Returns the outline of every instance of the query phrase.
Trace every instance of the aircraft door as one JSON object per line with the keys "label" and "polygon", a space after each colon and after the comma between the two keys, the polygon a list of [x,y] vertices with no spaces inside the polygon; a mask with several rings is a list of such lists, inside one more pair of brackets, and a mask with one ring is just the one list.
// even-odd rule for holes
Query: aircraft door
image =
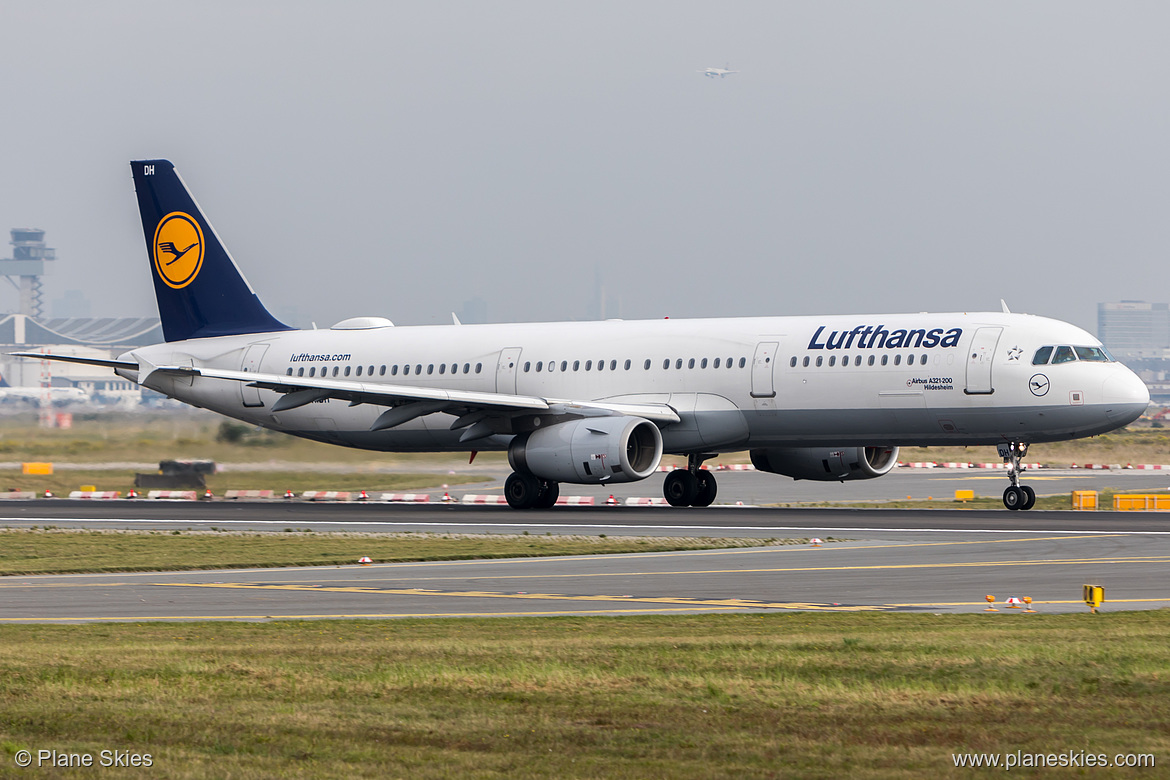
{"label": "aircraft door", "polygon": [[773,374],[778,348],[778,342],[761,342],[757,346],[753,360],[751,379],[752,383],[751,396],[755,398],[774,398],[776,394],[774,386]]}
{"label": "aircraft door", "polygon": [[992,382],[992,367],[996,346],[1003,330],[1003,327],[983,327],[976,331],[969,347],[966,369],[966,394],[992,394],[994,390]]}
{"label": "aircraft door", "polygon": [[[241,371],[255,373],[261,372],[261,362],[269,346],[268,344],[253,344],[248,347],[244,355],[241,366]],[[249,386],[244,382],[239,383],[242,404],[246,407],[260,407],[264,406],[260,396],[259,388]]]}
{"label": "aircraft door", "polygon": [[521,348],[517,347],[511,347],[501,350],[497,366],[496,377],[496,393],[516,394],[516,377]]}

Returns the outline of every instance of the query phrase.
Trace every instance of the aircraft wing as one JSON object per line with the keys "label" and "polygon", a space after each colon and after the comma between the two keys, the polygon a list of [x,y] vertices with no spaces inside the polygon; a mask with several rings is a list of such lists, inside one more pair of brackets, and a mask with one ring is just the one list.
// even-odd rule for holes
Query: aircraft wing
{"label": "aircraft wing", "polygon": [[390,407],[373,426],[375,430],[394,426],[423,415],[443,411],[460,416],[452,428],[471,426],[491,416],[506,416],[526,412],[548,412],[552,414],[590,414],[607,413],[641,417],[660,424],[678,423],[681,417],[667,404],[621,404],[405,385],[303,377],[191,366],[155,366],[140,357],[135,362],[53,355],[36,352],[17,352],[14,356],[71,362],[137,371],[139,384],[144,384],[151,374],[162,373],[185,377],[197,376],[246,383],[251,386],[272,390],[284,394],[269,409],[276,414],[321,400],[334,399],[348,400],[353,406],[364,403]]}

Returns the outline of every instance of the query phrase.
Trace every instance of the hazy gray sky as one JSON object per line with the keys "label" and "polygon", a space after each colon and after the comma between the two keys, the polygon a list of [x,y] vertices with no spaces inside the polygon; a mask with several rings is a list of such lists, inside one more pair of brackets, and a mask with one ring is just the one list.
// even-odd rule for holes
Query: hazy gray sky
{"label": "hazy gray sky", "polygon": [[[269,309],[323,326],[347,316],[375,313],[404,324],[444,322],[470,298],[482,297],[491,321],[584,318],[599,269],[624,318],[996,309],[1005,297],[1012,309],[1063,318],[1094,330],[1096,302],[1129,298],[1165,301],[1170,202],[1170,4],[1149,2],[588,2],[6,2],[0,5],[0,121],[0,227],[41,226],[60,257],[46,287],[50,302],[68,289],[86,289],[97,315],[155,314],[128,160],[153,156],[172,159]],[[710,80],[695,71],[729,63],[741,74]]]}

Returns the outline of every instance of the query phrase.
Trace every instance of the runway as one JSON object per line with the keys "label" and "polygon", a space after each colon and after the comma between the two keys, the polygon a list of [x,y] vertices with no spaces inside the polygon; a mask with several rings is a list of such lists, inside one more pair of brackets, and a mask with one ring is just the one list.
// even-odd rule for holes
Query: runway
{"label": "runway", "polygon": [[503,507],[277,503],[227,503],[118,502],[24,502],[3,507],[2,527],[44,525],[105,528],[224,529],[283,531],[285,527],[376,532],[403,531],[777,537],[832,537],[846,540],[815,548],[806,545],[710,551],[310,568],[24,577],[0,579],[0,622],[64,622],[292,619],[663,614],[788,611],[982,612],[985,594],[996,596],[1002,620],[1024,613],[1002,606],[1006,598],[1030,596],[1043,613],[1086,611],[1080,600],[1083,583],[1106,586],[1106,610],[1160,608],[1170,604],[1165,570],[1170,560],[1170,524],[1158,513],[732,508],[693,509],[604,507],[515,512]]}

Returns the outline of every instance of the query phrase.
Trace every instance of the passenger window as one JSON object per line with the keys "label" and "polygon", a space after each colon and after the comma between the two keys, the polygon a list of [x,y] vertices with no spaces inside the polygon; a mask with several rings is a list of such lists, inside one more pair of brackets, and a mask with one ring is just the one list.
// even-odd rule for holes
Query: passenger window
{"label": "passenger window", "polygon": [[681,369],[682,367],[683,360],[680,358],[676,360],[676,369]]}
{"label": "passenger window", "polygon": [[830,356],[829,359],[828,364],[831,368],[832,367],[836,365],[836,357],[834,356]]}
{"label": "passenger window", "polygon": [[[387,366],[382,364],[379,369],[379,376],[383,376],[386,374]],[[397,368],[395,365],[395,369],[393,373],[397,374]]]}
{"label": "passenger window", "polygon": [[605,366],[605,361],[600,359],[597,363],[597,370],[599,371],[604,370]]}
{"label": "passenger window", "polygon": [[869,366],[873,366],[875,363],[875,357],[874,355],[870,355],[867,362]]}
{"label": "passenger window", "polygon": [[530,371],[531,363],[527,361],[524,363],[523,370],[526,374]]}
{"label": "passenger window", "polygon": [[726,362],[726,367],[729,369],[733,368],[733,358],[729,357]]}
{"label": "passenger window", "polygon": [[920,355],[920,364],[925,366],[927,362],[927,357],[929,357],[925,354]]}
{"label": "passenger window", "polygon": [[695,366],[695,359],[691,358],[688,363],[688,368],[692,370]]}
{"label": "passenger window", "polygon": [[797,358],[798,357],[794,356],[790,359],[790,367],[796,367],[797,365]]}
{"label": "passenger window", "polygon": [[[616,370],[617,365],[617,361],[611,359],[610,364],[610,369],[611,371]],[[628,364],[627,367],[628,369]]]}
{"label": "passenger window", "polygon": [[[398,372],[398,365],[394,364],[391,369],[391,374],[392,376],[396,376]],[[384,373],[385,365],[384,367],[383,365],[383,375]]]}
{"label": "passenger window", "polygon": [[1032,365],[1043,365],[1047,364],[1054,348],[1053,346],[1043,346],[1037,350],[1032,361]]}
{"label": "passenger window", "polygon": [[409,364],[405,364],[403,367],[403,375],[405,376],[410,374],[410,368]]}
{"label": "passenger window", "polygon": [[416,364],[415,369],[415,375],[423,373],[422,372],[422,368],[421,364]]}
{"label": "passenger window", "polygon": [[542,371],[543,367],[543,362],[539,360],[536,364],[536,372],[538,373]]}
{"label": "passenger window", "polygon": [[809,356],[805,356],[803,359],[802,363],[803,367],[808,367],[810,362],[810,360]]}
{"label": "passenger window", "polygon": [[[859,356],[856,356],[854,365],[856,366],[860,366],[862,362],[862,356],[858,355]],[[872,356],[871,358],[871,363],[872,361]]]}
{"label": "passenger window", "polygon": [[439,369],[439,373],[442,374],[440,375],[445,374],[446,368],[446,364],[440,364]]}
{"label": "passenger window", "polygon": [[1078,346],[1073,348],[1077,355],[1078,359],[1086,361],[1101,362],[1109,362],[1109,357],[1103,349],[1095,347],[1084,347]]}
{"label": "passenger window", "polygon": [[348,377],[349,376],[350,376],[351,371],[351,367],[347,365],[344,370],[344,376]]}
{"label": "passenger window", "polygon": [[314,377],[315,375],[315,367],[311,367],[309,371],[309,377]]}
{"label": "passenger window", "polygon": [[482,363],[477,363],[475,366],[475,373],[477,374],[481,373],[482,367]]}
{"label": "passenger window", "polygon": [[427,370],[427,374],[429,375],[433,374],[434,370],[434,366],[433,364],[429,364]]}
{"label": "passenger window", "polygon": [[816,365],[817,367],[821,367],[823,362],[823,356],[817,356],[816,361]]}
{"label": "passenger window", "polygon": [[624,364],[624,369],[628,371],[631,368],[632,362],[631,360],[627,359]]}
{"label": "passenger window", "polygon": [[713,366],[716,369],[720,368],[721,362],[720,358],[716,358],[714,361]]}
{"label": "passenger window", "polygon": [[356,376],[359,376],[358,377],[362,376],[363,370],[363,366],[358,365],[356,369]]}
{"label": "passenger window", "polygon": [[911,354],[907,356],[907,365],[914,365],[915,361],[915,355]]}
{"label": "passenger window", "polygon": [[1075,361],[1076,357],[1072,348],[1068,346],[1058,346],[1056,349],[1055,354],[1052,360],[1053,365],[1067,362]]}
{"label": "passenger window", "polygon": [[463,373],[465,374],[470,373],[470,365],[469,363],[465,363],[463,369]]}
{"label": "passenger window", "polygon": [[339,373],[339,368],[338,366],[334,366],[332,371],[332,375],[333,377],[337,377]]}
{"label": "passenger window", "polygon": [[367,374],[369,376],[373,376],[374,372],[374,367],[375,366],[371,365],[368,367]]}
{"label": "passenger window", "polygon": [[849,356],[844,356],[842,359],[842,366],[846,367],[850,364],[850,360]]}
{"label": "passenger window", "polygon": [[746,358],[742,357],[739,360],[739,368],[744,368],[746,364]]}
{"label": "passenger window", "polygon": [[297,372],[297,376],[299,377],[303,377],[304,375],[304,369],[303,367],[299,367]]}
{"label": "passenger window", "polygon": [[885,367],[888,363],[888,358],[889,356],[885,354],[884,353],[881,357],[881,365]]}
{"label": "passenger window", "polygon": [[669,369],[670,365],[670,360],[666,358],[663,362],[663,369]]}
{"label": "passenger window", "polygon": [[651,360],[647,358],[644,362],[644,370],[649,370],[651,366]]}
{"label": "passenger window", "polygon": [[901,355],[895,355],[894,360],[894,365],[896,366],[900,365],[901,361]]}
{"label": "passenger window", "polygon": [[563,372],[567,371],[568,363],[567,361],[561,361],[560,366],[560,370]]}

